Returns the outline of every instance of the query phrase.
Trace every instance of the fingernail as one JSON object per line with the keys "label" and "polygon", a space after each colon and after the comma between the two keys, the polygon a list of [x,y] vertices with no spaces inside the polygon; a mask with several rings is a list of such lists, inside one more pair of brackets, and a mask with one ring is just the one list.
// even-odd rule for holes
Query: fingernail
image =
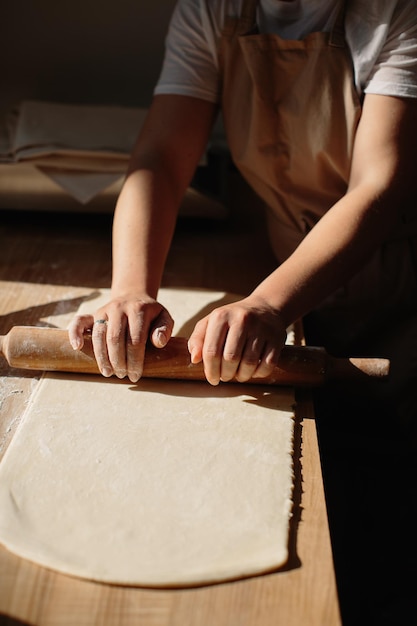
{"label": "fingernail", "polygon": [[78,350],[82,347],[82,343],[80,338],[75,338],[70,341],[71,345],[74,350]]}
{"label": "fingernail", "polygon": [[167,339],[166,332],[160,329],[158,329],[157,332],[157,340],[160,345],[164,345],[167,343]]}
{"label": "fingernail", "polygon": [[192,349],[190,355],[191,362],[193,363],[193,364],[198,362],[196,355],[197,350],[196,349]]}
{"label": "fingernail", "polygon": [[105,366],[102,370],[102,372],[103,376],[107,377],[111,377],[113,372],[112,371],[110,368],[106,367]]}

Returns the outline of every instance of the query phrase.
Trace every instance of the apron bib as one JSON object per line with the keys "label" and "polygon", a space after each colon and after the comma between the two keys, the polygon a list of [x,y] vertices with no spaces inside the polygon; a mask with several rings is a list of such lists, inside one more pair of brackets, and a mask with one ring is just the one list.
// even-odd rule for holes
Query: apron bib
{"label": "apron bib", "polygon": [[330,33],[314,32],[302,40],[285,40],[274,34],[259,34],[256,25],[257,0],[244,0],[242,15],[238,18],[227,17],[221,43],[221,62],[223,78],[222,108],[228,143],[234,162],[244,177],[267,205],[270,237],[275,254],[281,263],[291,254],[305,235],[323,215],[346,191],[349,174],[354,137],[360,116],[361,108],[354,86],[351,58],[344,37],[344,10],[340,11],[334,27]]}

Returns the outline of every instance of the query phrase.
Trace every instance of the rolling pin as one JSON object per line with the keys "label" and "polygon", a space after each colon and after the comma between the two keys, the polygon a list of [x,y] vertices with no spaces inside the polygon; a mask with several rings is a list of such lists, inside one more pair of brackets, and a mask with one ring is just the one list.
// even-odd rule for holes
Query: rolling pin
{"label": "rolling pin", "polygon": [[[11,367],[21,369],[97,374],[99,370],[93,352],[91,334],[86,333],[83,349],[75,352],[70,344],[66,330],[26,326],[14,326],[6,335],[0,336],[0,352]],[[252,378],[249,383],[297,386],[318,386],[331,379],[356,380],[365,380],[369,378],[385,379],[389,372],[389,360],[374,358],[338,358],[330,356],[323,348],[302,346],[285,346],[280,353],[278,364],[270,376],[263,378]],[[146,348],[143,376],[149,378],[188,380],[205,380],[203,364],[191,364],[186,338],[173,336],[165,348],[158,349],[151,345]]]}

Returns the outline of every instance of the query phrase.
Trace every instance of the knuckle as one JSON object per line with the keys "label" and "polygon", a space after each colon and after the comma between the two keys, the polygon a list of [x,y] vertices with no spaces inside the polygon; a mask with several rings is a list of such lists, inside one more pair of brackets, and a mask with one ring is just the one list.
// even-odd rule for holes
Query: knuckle
{"label": "knuckle", "polygon": [[258,354],[262,346],[262,342],[259,336],[255,336],[255,337],[249,339],[247,345],[248,354]]}
{"label": "knuckle", "polygon": [[235,308],[233,314],[233,318],[236,323],[240,325],[245,326],[252,324],[256,317],[254,313],[250,309],[240,306]]}
{"label": "knuckle", "polygon": [[141,345],[146,343],[146,339],[144,331],[140,328],[129,328],[129,332],[128,330],[126,340],[127,345],[131,347],[136,348]]}
{"label": "knuckle", "polygon": [[265,377],[272,373],[273,368],[272,364],[263,363],[256,369],[255,373],[255,377]]}
{"label": "knuckle", "polygon": [[243,365],[247,368],[253,369],[253,368],[257,367],[258,363],[259,363],[259,359],[254,356],[245,356],[242,360],[242,365]]}
{"label": "knuckle", "polygon": [[114,332],[108,332],[107,335],[107,342],[110,346],[114,347],[120,344],[121,338],[122,337],[121,332],[115,331],[117,332],[112,331]]}
{"label": "knuckle", "polygon": [[206,321],[204,320],[200,320],[198,321],[197,321],[194,327],[194,330],[192,334],[191,338],[198,337],[200,337],[204,332],[205,327],[206,329]]}
{"label": "knuckle", "polygon": [[226,363],[231,364],[238,363],[240,359],[240,354],[236,351],[224,351],[223,355],[223,359]]}
{"label": "knuckle", "polygon": [[240,371],[239,370],[236,374],[236,380],[239,382],[247,382],[251,377],[251,373]]}
{"label": "knuckle", "polygon": [[174,320],[167,309],[163,308],[159,316],[162,324],[163,323],[164,323],[168,325],[172,325],[174,324]]}
{"label": "knuckle", "polygon": [[220,359],[220,355],[219,350],[215,347],[210,347],[204,348],[203,352],[204,360]]}
{"label": "knuckle", "polygon": [[219,307],[213,311],[210,315],[210,319],[212,323],[217,326],[223,326],[228,325],[229,320],[231,314],[228,308],[224,307]]}

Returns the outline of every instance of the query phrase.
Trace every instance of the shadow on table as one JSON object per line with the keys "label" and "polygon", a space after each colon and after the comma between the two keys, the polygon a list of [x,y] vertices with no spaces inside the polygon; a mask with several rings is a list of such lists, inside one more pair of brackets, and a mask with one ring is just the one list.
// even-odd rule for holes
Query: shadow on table
{"label": "shadow on table", "polygon": [[20,620],[2,613],[0,613],[0,626],[31,626],[29,622],[24,622]]}
{"label": "shadow on table", "polygon": [[45,322],[42,318],[55,315],[62,315],[73,312],[76,313],[82,303],[95,298],[99,295],[99,291],[93,291],[88,295],[84,295],[74,298],[64,299],[44,303],[9,313],[4,315],[0,315],[0,328],[2,334],[6,334],[12,327],[21,325],[26,326],[34,326],[51,327],[56,328],[56,325]]}

